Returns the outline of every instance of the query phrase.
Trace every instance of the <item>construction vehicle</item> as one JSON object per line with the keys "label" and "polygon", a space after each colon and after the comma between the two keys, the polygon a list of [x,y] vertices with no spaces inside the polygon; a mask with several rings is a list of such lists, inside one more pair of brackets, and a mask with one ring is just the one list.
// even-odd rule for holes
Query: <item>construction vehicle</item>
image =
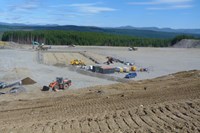
{"label": "construction vehicle", "polygon": [[35,49],[38,50],[43,50],[44,51],[49,49],[49,47],[48,46],[44,46],[44,44],[40,44],[42,45],[37,45],[39,46]]}
{"label": "construction vehicle", "polygon": [[57,76],[56,81],[54,81],[49,84],[49,88],[53,90],[54,91],[64,90],[68,89],[71,85],[71,80],[68,80],[66,77],[65,79],[62,77],[58,77]]}
{"label": "construction vehicle", "polygon": [[124,78],[131,79],[129,78],[134,78],[138,75],[137,74],[136,72],[131,72],[133,73],[128,73],[127,76],[126,74]]}
{"label": "construction vehicle", "polygon": [[114,58],[112,57],[107,57],[106,56],[107,60],[104,64],[110,65],[112,63],[113,65]]}
{"label": "construction vehicle", "polygon": [[36,50],[47,50],[51,48],[51,47],[44,45],[44,43],[39,44],[41,43],[34,41],[32,43],[33,50],[36,45]]}
{"label": "construction vehicle", "polygon": [[128,50],[131,51],[137,51],[139,49],[134,47],[129,47]]}
{"label": "construction vehicle", "polygon": [[70,61],[70,64],[73,65],[78,65],[85,66],[85,63],[83,61],[76,59],[74,59]]}

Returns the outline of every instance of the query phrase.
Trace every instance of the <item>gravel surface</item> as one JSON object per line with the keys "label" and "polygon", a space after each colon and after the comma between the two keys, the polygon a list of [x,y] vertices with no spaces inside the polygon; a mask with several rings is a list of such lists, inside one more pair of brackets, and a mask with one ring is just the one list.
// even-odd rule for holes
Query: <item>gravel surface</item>
{"label": "gravel surface", "polygon": [[[200,56],[200,49],[190,49],[168,48],[141,48],[137,51],[128,51],[128,47],[94,47],[96,46],[87,47],[79,46],[74,48],[62,47],[59,46],[57,47],[54,46],[50,51],[60,51],[64,52],[71,51],[77,51],[81,52],[86,51],[91,53],[89,54],[98,54],[100,59],[104,56],[110,56],[126,61],[130,62],[134,62],[138,68],[149,68],[150,72],[138,72],[138,76],[134,80],[148,79],[157,77],[177,72],[182,71],[197,69],[199,70],[200,66],[199,58]],[[23,78],[30,77],[36,81],[40,87],[44,85],[48,85],[52,81],[58,76],[65,77],[71,79],[73,82],[71,89],[85,88],[90,86],[112,84],[117,82],[109,81],[105,79],[98,78],[85,75],[72,71],[65,67],[58,67],[50,65],[45,65],[37,61],[37,52],[28,48],[26,49],[0,49],[0,81],[12,82]],[[115,73],[110,76],[114,76],[123,78],[126,74],[125,73],[121,74]],[[124,66],[119,63],[117,63],[112,66]]]}
{"label": "gravel surface", "polygon": [[13,81],[20,80],[24,78],[29,77],[33,79],[37,82],[39,86],[47,85],[57,77],[59,76],[68,78],[72,80],[72,86],[69,88],[74,89],[83,88],[91,86],[99,85],[103,85],[115,83],[114,81],[109,81],[102,79],[97,78],[76,73],[77,72],[71,71],[69,71],[68,68],[58,67],[48,65],[40,64],[37,61],[37,52],[26,51],[18,50],[1,50],[0,53],[0,81],[12,82]]}
{"label": "gravel surface", "polygon": [[[88,49],[88,51],[90,51],[104,55],[108,55],[122,60],[130,62],[134,62],[137,67],[140,68],[149,68],[151,72],[147,73],[143,72],[143,73],[139,72],[137,77],[134,79],[137,80],[153,78],[166,75],[168,74],[175,73],[180,71],[184,71],[196,69],[199,70],[200,68],[200,60],[199,62],[200,54],[200,49],[196,49],[170,48],[138,48],[138,51],[128,51],[127,47],[116,48],[108,47],[93,47],[89,48],[83,47],[83,49]],[[125,74],[114,74],[117,76],[121,77],[125,76]]]}
{"label": "gravel surface", "polygon": [[[82,133],[148,133],[195,133],[200,133],[200,71],[189,71],[187,72],[182,72],[156,79],[139,81],[134,82],[95,87],[74,91],[70,90],[62,92],[50,93],[51,92],[40,93],[32,95],[28,94],[20,94],[15,96],[16,99],[12,101],[8,101],[9,97],[5,100],[0,102],[0,132],[3,133],[11,132],[16,133]],[[41,98],[31,99],[43,94],[44,94]],[[184,83],[189,80],[191,82]]]}
{"label": "gravel surface", "polygon": [[[0,81],[10,82],[29,77],[38,82],[36,85],[23,86],[22,91],[28,91],[28,92],[15,95],[11,94],[2,95],[0,98],[0,132],[18,132],[22,133],[33,132],[43,132],[47,133],[52,132],[86,133],[93,132],[100,132],[104,133],[109,132],[125,133],[132,132],[200,132],[200,79],[200,71],[196,71],[179,72],[193,69],[200,69],[200,64],[199,60],[200,54],[200,49],[183,49],[161,48],[141,48],[137,51],[128,51],[128,48],[96,47],[79,47],[67,49],[60,47],[50,50],[71,51],[87,51],[106,56],[110,56],[136,63],[137,67],[148,67],[152,70],[148,73],[139,73],[135,80],[156,77],[164,75],[166,76],[150,80],[134,81],[127,83],[120,83],[104,86],[106,84],[111,84],[115,82],[78,73],[66,67],[58,67],[44,64],[38,59],[38,55],[36,51],[31,50],[27,47],[26,49],[0,49]],[[69,90],[57,92],[42,92],[39,90],[43,85],[47,85],[58,76],[68,77],[72,80],[73,84]],[[179,73],[170,75],[166,75],[175,72]],[[90,87],[88,88],[76,90],[83,87]],[[35,91],[40,93],[29,93],[29,91],[34,92]],[[93,87],[88,86],[100,85]],[[115,75],[120,76],[120,74]]]}

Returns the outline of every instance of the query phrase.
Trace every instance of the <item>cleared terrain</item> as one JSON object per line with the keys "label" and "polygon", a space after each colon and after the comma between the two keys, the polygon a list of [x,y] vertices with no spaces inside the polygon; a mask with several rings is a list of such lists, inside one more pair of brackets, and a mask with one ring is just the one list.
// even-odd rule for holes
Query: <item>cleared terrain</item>
{"label": "cleared terrain", "polygon": [[[25,133],[29,132],[60,133],[126,133],[138,132],[142,133],[147,132],[200,132],[200,64],[199,60],[200,54],[200,49],[145,48],[141,48],[137,51],[128,51],[128,48],[124,47],[114,48],[116,47],[79,47],[71,48],[59,46],[55,46],[47,52],[38,52],[31,49],[31,46],[25,46],[17,44],[10,44],[4,49],[0,49],[0,81],[11,82],[20,80],[26,77],[29,77],[38,83],[31,85],[24,85],[27,92],[16,94],[10,94],[0,95],[0,132]],[[94,62],[79,53],[83,53],[93,58],[103,64],[105,56],[110,56],[135,63],[138,68],[143,67],[147,67],[151,68],[149,73],[145,73],[138,72],[137,78],[125,83],[121,83],[93,76],[78,72],[68,64],[69,60],[76,57],[84,59],[89,64]],[[42,85],[47,85],[58,76],[67,77],[72,80],[72,85],[69,90],[57,92],[41,92]],[[116,73],[110,76],[122,77],[126,74],[120,74]],[[121,65],[115,62],[112,66]]]}
{"label": "cleared terrain", "polygon": [[0,128],[1,132],[63,132],[86,133],[93,132],[97,133],[114,132],[118,133],[125,132],[200,132],[200,71],[190,71],[188,72],[183,72],[151,80],[147,80],[113,85],[93,87],[76,91],[66,91],[65,94],[57,93],[58,97],[53,97],[54,94],[47,93],[48,96],[42,98],[29,100],[29,98],[25,98],[18,96],[19,99],[14,101],[4,101],[0,102],[0,122],[1,126]]}

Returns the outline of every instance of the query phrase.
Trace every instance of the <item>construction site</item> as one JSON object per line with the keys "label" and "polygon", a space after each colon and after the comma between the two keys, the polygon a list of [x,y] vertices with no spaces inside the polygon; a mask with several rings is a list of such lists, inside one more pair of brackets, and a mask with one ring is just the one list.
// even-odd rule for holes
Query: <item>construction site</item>
{"label": "construction site", "polygon": [[0,113],[0,132],[24,133],[31,132],[49,133],[50,132],[59,133],[63,132],[70,133],[139,133],[148,132],[152,133],[161,132],[200,132],[200,49],[196,48],[153,48],[141,47],[137,48],[121,47],[95,46],[47,46],[34,43],[31,45],[19,44],[11,42],[0,42]]}

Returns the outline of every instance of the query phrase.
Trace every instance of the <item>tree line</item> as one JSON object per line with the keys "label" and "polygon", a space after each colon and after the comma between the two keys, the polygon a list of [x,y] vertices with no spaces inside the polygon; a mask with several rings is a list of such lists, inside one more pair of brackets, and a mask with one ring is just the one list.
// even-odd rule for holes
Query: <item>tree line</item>
{"label": "tree line", "polygon": [[9,31],[5,32],[2,36],[2,41],[10,41],[23,44],[32,44],[32,41],[36,41],[40,43],[43,43],[47,45],[73,45],[71,44],[77,45],[81,45],[85,46],[86,45],[107,46],[132,46],[153,47],[166,47],[171,45],[172,39],[163,39],[143,38],[136,37],[121,35],[116,35],[103,33],[91,32],[68,31],[55,30],[38,30],[34,31]]}

